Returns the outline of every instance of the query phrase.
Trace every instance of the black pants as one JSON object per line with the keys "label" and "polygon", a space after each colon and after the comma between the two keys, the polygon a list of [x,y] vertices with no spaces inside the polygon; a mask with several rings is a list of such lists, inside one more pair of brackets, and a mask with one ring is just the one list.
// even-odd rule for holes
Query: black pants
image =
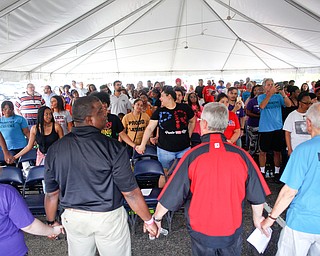
{"label": "black pants", "polygon": [[230,246],[226,248],[213,248],[207,247],[201,244],[195,240],[191,237],[191,241],[192,255],[195,256],[241,256],[242,242],[242,236],[240,235],[238,239]]}

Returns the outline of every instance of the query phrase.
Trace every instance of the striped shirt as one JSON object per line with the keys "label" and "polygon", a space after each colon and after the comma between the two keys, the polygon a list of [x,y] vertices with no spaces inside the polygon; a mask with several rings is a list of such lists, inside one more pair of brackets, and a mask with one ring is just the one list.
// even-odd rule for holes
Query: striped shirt
{"label": "striped shirt", "polygon": [[27,94],[27,92],[24,92],[17,100],[15,104],[15,105],[19,110],[24,118],[29,119],[37,119],[37,114],[40,107],[45,105],[45,101],[44,100],[40,94],[36,92],[32,95]]}

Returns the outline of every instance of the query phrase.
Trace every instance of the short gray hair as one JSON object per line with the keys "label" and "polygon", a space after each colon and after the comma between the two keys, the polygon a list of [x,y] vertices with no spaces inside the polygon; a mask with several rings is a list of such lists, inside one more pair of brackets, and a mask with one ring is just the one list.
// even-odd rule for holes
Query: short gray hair
{"label": "short gray hair", "polygon": [[272,81],[274,84],[274,80],[271,78],[264,78],[263,83],[262,81],[262,86],[265,86],[267,81]]}
{"label": "short gray hair", "polygon": [[318,129],[320,129],[320,102],[319,102],[311,105],[311,106],[308,110],[306,114],[306,117],[311,121],[312,125],[313,126]]}
{"label": "short gray hair", "polygon": [[206,104],[201,115],[201,118],[206,121],[207,121],[208,125],[208,129],[211,131],[224,132],[224,131],[227,127],[228,123],[228,111],[227,107],[223,104],[215,102],[210,103]]}

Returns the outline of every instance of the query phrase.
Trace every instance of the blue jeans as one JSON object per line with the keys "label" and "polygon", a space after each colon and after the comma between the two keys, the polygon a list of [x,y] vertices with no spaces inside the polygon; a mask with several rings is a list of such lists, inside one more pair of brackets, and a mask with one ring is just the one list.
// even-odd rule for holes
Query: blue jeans
{"label": "blue jeans", "polygon": [[173,152],[167,151],[158,147],[157,148],[157,153],[158,159],[162,165],[164,167],[162,168],[169,169],[170,167],[170,162],[175,159],[178,158],[182,158],[182,157],[184,154],[186,152],[191,148],[189,147],[181,151],[175,152]]}

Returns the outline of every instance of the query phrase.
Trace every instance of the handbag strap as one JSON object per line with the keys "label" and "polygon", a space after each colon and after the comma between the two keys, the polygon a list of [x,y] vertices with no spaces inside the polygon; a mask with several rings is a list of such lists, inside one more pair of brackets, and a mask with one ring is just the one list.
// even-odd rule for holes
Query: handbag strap
{"label": "handbag strap", "polygon": [[[138,125],[136,129],[135,135],[133,141],[134,142],[136,138],[138,130],[140,124],[141,116],[142,115],[140,112],[139,120],[138,121]],[[133,116],[133,113],[132,114]]]}

